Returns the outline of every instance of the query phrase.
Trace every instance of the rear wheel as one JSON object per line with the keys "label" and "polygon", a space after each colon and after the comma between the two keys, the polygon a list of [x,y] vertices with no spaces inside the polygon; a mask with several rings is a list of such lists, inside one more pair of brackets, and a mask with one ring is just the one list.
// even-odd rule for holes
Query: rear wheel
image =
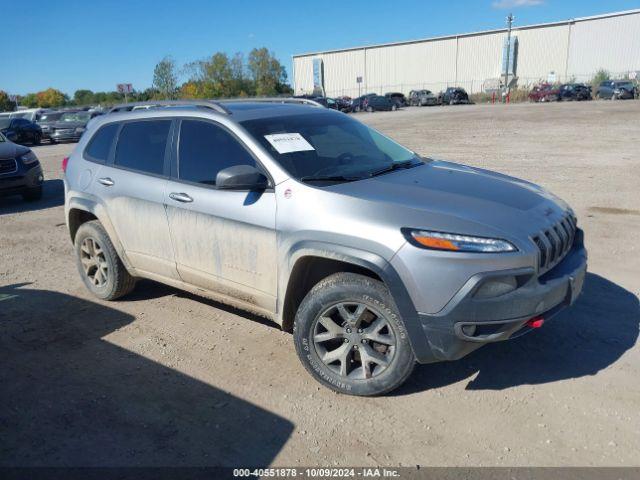
{"label": "rear wheel", "polygon": [[41,134],[37,133],[35,133],[33,139],[33,144],[36,145],[40,145],[41,141]]}
{"label": "rear wheel", "polygon": [[78,270],[85,285],[89,291],[99,298],[106,300],[113,300],[123,296],[132,291],[135,285],[135,278],[130,275],[124,266],[104,228],[99,221],[95,220],[81,225],[76,234],[75,241],[76,261]]}
{"label": "rear wheel", "polygon": [[297,312],[294,327],[294,340],[297,353],[304,366],[317,381],[338,392],[352,395],[371,396],[387,393],[401,385],[410,375],[416,363],[406,329],[389,292],[383,283],[365,276],[351,273],[339,273],[330,276],[318,283],[305,297]]}

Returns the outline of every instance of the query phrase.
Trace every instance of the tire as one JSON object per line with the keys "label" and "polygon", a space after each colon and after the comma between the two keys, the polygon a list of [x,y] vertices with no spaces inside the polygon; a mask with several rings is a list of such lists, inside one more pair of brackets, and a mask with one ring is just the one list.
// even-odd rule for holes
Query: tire
{"label": "tire", "polygon": [[396,111],[398,109],[397,105],[392,105],[391,109],[392,111]]}
{"label": "tire", "polygon": [[369,106],[366,109],[366,111],[370,113],[374,112],[374,111],[373,107]]}
{"label": "tire", "polygon": [[51,138],[49,140],[50,144],[52,144],[52,145],[57,143],[57,141],[55,139]]}
{"label": "tire", "polygon": [[32,188],[26,189],[22,195],[24,200],[29,202],[41,200],[43,195],[43,188],[41,184],[40,186]]}
{"label": "tire", "polygon": [[135,286],[136,279],[129,274],[119,257],[108,235],[99,221],[95,220],[81,225],[76,234],[74,242],[75,247],[77,268],[84,283],[88,290],[97,297],[104,300],[114,300],[131,292]]}
{"label": "tire", "polygon": [[[325,278],[313,287],[300,304],[294,323],[294,341],[297,354],[307,371],[321,384],[339,393],[362,396],[372,396],[385,394],[400,386],[410,375],[415,365],[415,359],[406,329],[390,293],[384,284],[376,280],[362,275],[350,273],[338,273]],[[363,361],[363,351],[366,355]]]}
{"label": "tire", "polygon": [[37,133],[35,133],[33,139],[33,144],[36,145],[40,145],[41,143],[41,135]]}

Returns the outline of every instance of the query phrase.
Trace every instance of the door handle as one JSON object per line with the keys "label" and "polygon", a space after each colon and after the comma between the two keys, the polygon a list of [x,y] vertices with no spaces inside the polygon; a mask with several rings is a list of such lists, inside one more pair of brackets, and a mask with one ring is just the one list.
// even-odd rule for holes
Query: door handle
{"label": "door handle", "polygon": [[112,186],[116,183],[110,178],[108,177],[98,178],[98,182],[105,186]]}
{"label": "door handle", "polygon": [[169,197],[174,200],[180,202],[184,203],[188,203],[193,202],[193,198],[188,195],[189,194],[183,193],[174,192],[169,194]]}

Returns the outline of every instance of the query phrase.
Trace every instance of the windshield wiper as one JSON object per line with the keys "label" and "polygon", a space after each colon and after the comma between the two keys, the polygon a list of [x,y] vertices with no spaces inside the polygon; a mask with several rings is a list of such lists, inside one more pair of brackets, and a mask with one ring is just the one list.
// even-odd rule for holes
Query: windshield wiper
{"label": "windshield wiper", "polygon": [[299,179],[304,182],[311,181],[330,181],[347,182],[354,181],[362,179],[362,177],[351,177],[340,175],[332,175],[328,176],[304,176]]}
{"label": "windshield wiper", "polygon": [[405,161],[399,162],[395,162],[384,167],[380,169],[369,173],[367,177],[373,177],[400,169],[404,169],[423,164],[424,163],[416,159],[411,159]]}

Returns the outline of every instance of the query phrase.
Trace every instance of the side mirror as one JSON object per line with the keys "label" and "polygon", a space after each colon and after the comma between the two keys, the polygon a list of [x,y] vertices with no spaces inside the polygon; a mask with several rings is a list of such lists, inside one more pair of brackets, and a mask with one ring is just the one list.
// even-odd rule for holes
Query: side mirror
{"label": "side mirror", "polygon": [[263,190],[269,187],[269,181],[265,175],[254,166],[246,165],[236,165],[220,170],[216,177],[216,185],[218,189],[241,190]]}

